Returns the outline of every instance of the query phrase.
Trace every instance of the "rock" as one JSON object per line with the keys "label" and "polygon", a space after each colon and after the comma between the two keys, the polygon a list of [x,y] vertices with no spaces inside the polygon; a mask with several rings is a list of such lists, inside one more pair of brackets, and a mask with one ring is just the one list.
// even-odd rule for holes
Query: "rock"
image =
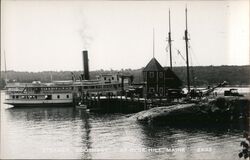
{"label": "rock", "polygon": [[179,113],[174,111],[179,111],[184,109],[189,108],[195,105],[196,104],[176,104],[178,105],[167,106],[151,108],[151,109],[143,111],[138,113],[131,117],[137,119],[139,121],[144,121],[153,120],[158,117],[162,117],[167,116],[172,113],[177,113],[177,114]]}
{"label": "rock", "polygon": [[250,108],[249,106],[250,102],[248,99],[230,98],[218,98],[206,102],[185,104],[178,104],[169,106],[165,106],[152,108],[148,110],[142,111],[132,116],[131,118],[135,119],[141,122],[160,122],[171,123],[171,124],[175,123],[179,123],[183,124],[188,123],[212,123],[216,123],[220,122],[224,123],[227,122],[231,123],[233,119],[234,120],[239,120],[239,118],[232,119],[232,117],[239,117],[239,115],[243,115],[243,119],[247,117],[246,111]]}

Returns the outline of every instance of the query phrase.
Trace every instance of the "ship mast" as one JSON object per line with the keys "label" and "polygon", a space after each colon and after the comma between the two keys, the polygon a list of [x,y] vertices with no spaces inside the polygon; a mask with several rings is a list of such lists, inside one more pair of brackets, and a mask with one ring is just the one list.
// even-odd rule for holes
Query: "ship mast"
{"label": "ship mast", "polygon": [[170,17],[170,8],[169,10],[169,26],[168,39],[169,48],[170,50],[169,49],[170,53],[170,67],[172,70],[172,51],[171,40],[172,42],[171,37],[171,30]]}
{"label": "ship mast", "polygon": [[186,23],[185,36],[184,40],[185,38],[186,48],[186,56],[187,70],[187,81],[188,93],[190,93],[190,86],[189,71],[189,63],[188,48],[188,39],[189,41],[188,36],[187,21],[187,7],[185,10]]}

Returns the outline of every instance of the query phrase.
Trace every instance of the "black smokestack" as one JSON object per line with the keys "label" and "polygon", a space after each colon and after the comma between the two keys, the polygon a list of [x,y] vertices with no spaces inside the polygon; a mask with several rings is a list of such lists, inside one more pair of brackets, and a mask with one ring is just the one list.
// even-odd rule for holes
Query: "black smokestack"
{"label": "black smokestack", "polygon": [[89,80],[89,71],[88,56],[88,52],[89,51],[85,50],[83,52],[83,64],[84,74],[84,78],[85,80]]}

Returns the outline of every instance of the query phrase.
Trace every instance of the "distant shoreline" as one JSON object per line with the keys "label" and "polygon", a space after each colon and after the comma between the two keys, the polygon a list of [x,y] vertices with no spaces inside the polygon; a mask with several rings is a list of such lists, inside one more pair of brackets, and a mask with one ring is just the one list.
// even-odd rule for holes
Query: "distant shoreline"
{"label": "distant shoreline", "polygon": [[[222,82],[227,81],[230,87],[250,87],[250,65],[237,66],[235,65],[223,65],[221,66],[194,66],[190,67],[190,74],[191,86],[202,87],[212,86],[217,85]],[[41,72],[7,71],[7,79],[11,81],[24,82],[29,83],[33,81],[49,82],[59,80],[72,80],[72,73],[74,74],[77,80],[79,80],[81,75],[84,71],[43,71]],[[96,76],[102,74],[115,74],[119,73],[127,75],[133,75],[134,79],[134,83],[139,83],[143,82],[143,78],[142,73],[143,68],[138,69],[134,69],[108,70],[99,69],[101,70],[90,71],[90,79],[96,79]],[[186,66],[173,66],[173,70],[179,79],[183,81],[184,87],[186,84]],[[2,87],[5,86],[5,80],[6,76],[4,71],[2,71],[1,74],[0,84],[0,88],[4,88]]]}
{"label": "distant shoreline", "polygon": [[[21,72],[34,73],[51,72],[82,72],[82,70],[50,70],[34,71],[26,71],[10,70],[5,71],[7,72]],[[250,64],[248,65],[211,65],[201,66],[203,65],[197,66],[190,66],[191,68],[194,67],[192,68],[203,67],[216,67],[214,68],[219,67],[249,67],[249,68],[250,69],[250,65]],[[118,69],[112,69],[112,66],[111,69],[107,70],[109,69],[102,69],[94,70],[90,70],[90,72],[97,72],[101,71],[108,72],[112,71],[119,72],[123,70],[125,71],[128,70],[141,70],[145,67],[137,68],[138,69],[125,68],[121,68],[120,70]],[[173,66],[173,69],[178,68],[186,68],[186,66]],[[170,66],[164,66],[164,68],[168,68]],[[2,69],[1,73],[4,74],[5,70],[4,72]],[[250,70],[249,69],[249,72],[250,72]]]}

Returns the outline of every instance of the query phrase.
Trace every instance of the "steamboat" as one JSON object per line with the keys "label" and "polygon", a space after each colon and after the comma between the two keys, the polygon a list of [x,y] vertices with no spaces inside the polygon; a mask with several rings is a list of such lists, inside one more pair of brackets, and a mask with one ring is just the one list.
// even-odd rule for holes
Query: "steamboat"
{"label": "steamboat", "polygon": [[90,79],[89,73],[88,58],[88,52],[83,50],[83,64],[84,72],[78,80],[72,72],[72,80],[57,81],[53,81],[49,83],[42,83],[39,81],[34,81],[31,83],[7,83],[6,88],[6,93],[5,104],[13,105],[15,107],[37,107],[68,106],[73,106],[78,105],[85,96],[113,96],[121,94],[129,85],[129,81],[127,76],[118,74],[101,74],[94,79]]}
{"label": "steamboat", "polygon": [[79,103],[82,98],[86,95],[91,96],[108,96],[119,95],[123,89],[128,87],[128,81],[124,81],[118,74],[107,74],[103,75],[98,75],[97,79],[91,80],[80,80],[74,81],[76,80],[62,81],[54,81],[50,83],[42,83],[39,81],[35,81],[31,83],[8,83],[6,86],[6,95],[5,104],[13,105],[15,107],[41,107],[46,106],[50,107],[55,106],[73,106]]}
{"label": "steamboat", "polygon": [[39,81],[35,81],[31,83],[8,83],[6,86],[6,95],[5,104],[13,105],[15,107],[28,107],[32,106],[33,107],[38,106],[36,107],[43,106],[65,106],[72,105],[73,99],[72,89],[73,90],[72,86],[72,82],[68,81],[55,82],[51,83],[42,83]]}

